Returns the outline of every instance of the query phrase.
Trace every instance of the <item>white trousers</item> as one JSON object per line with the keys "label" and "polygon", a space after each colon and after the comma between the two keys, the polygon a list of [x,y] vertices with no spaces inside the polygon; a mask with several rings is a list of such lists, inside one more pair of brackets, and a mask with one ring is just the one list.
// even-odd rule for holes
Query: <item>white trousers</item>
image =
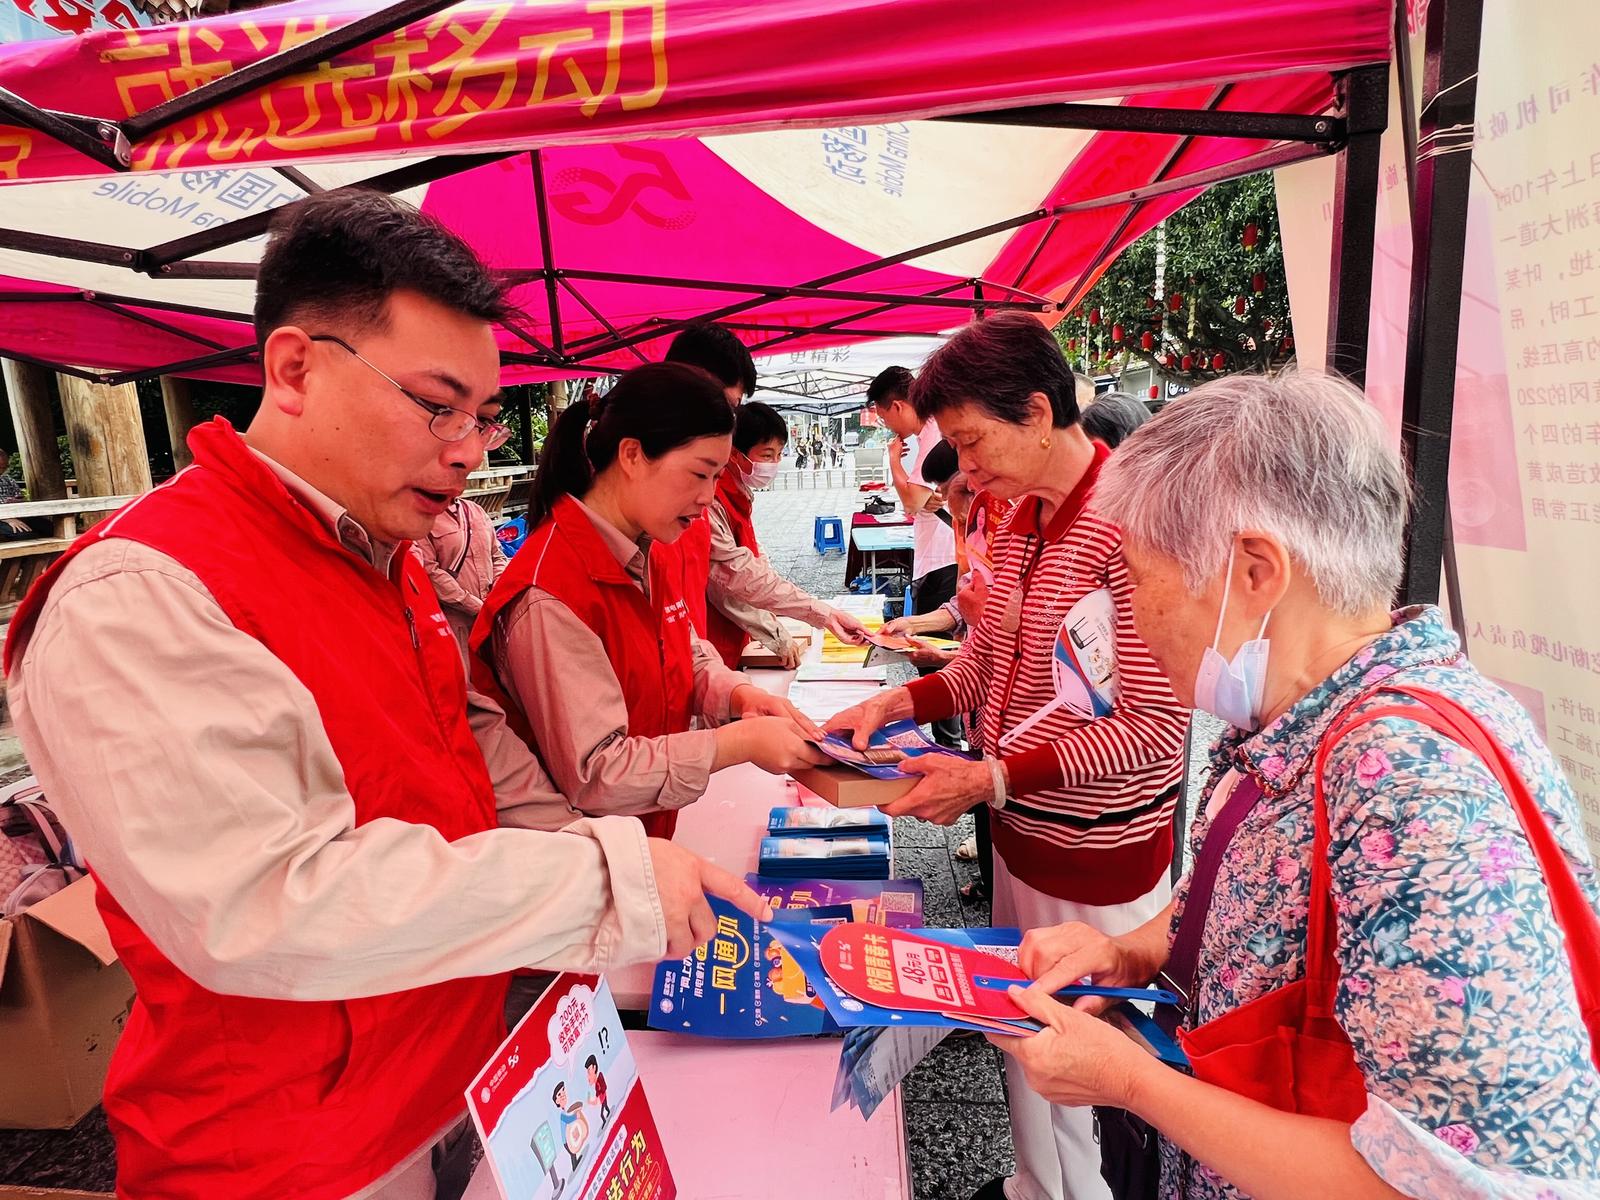
{"label": "white trousers", "polygon": [[[1094,1138],[1091,1108],[1054,1106],[1029,1089],[1023,1073],[1008,1055],[1005,1062],[1010,1115],[1018,1171],[1004,1184],[1007,1200],[1110,1200],[1110,1192],[1101,1175],[1099,1147]],[[1128,932],[1156,917],[1171,900],[1170,881],[1165,875],[1150,892],[1128,904],[1096,906],[1065,901],[1034,889],[1012,876],[998,852],[994,858],[993,925],[999,927],[1039,928],[1076,920],[1114,937]]]}

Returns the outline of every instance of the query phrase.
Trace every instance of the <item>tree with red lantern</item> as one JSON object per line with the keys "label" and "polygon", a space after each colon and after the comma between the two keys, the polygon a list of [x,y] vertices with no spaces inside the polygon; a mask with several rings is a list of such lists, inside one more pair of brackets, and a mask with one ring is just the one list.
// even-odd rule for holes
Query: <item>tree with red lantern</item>
{"label": "tree with red lantern", "polygon": [[1272,179],[1266,173],[1212,187],[1166,220],[1165,295],[1155,295],[1156,232],[1138,239],[1116,259],[1073,311],[1093,314],[1090,320],[1069,315],[1056,329],[1075,369],[1092,375],[1119,374],[1135,363],[1146,363],[1167,379],[1193,386],[1229,372],[1274,370],[1292,357],[1292,326]]}

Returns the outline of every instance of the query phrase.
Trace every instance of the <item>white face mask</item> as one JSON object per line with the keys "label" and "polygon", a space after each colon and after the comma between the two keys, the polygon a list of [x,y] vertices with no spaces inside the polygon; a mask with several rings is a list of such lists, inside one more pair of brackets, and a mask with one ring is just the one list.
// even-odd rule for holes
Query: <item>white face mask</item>
{"label": "white face mask", "polygon": [[1229,598],[1232,570],[1235,560],[1234,549],[1230,547],[1224,593],[1213,644],[1205,650],[1196,677],[1194,689],[1195,707],[1243,730],[1252,731],[1259,727],[1271,640],[1263,637],[1271,612],[1265,616],[1256,639],[1244,642],[1230,663],[1217,649]]}
{"label": "white face mask", "polygon": [[769,462],[753,462],[745,479],[747,486],[754,490],[759,490],[770,486],[780,471],[781,463]]}

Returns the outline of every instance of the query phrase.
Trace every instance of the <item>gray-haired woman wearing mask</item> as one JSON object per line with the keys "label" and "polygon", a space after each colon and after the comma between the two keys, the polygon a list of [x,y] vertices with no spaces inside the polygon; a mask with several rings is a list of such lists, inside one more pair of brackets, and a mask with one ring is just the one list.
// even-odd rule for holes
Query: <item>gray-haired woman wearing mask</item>
{"label": "gray-haired woman wearing mask", "polygon": [[[997,1039],[1020,1063],[1031,1086],[1056,1104],[1121,1106],[1161,1133],[1163,1196],[1191,1199],[1327,1196],[1575,1197],[1600,1195],[1600,1082],[1593,1036],[1600,1028],[1600,892],[1571,791],[1525,710],[1468,662],[1437,608],[1388,609],[1401,572],[1407,485],[1381,423],[1358,391],[1335,378],[1293,374],[1277,378],[1233,377],[1196,389],[1131,436],[1106,465],[1094,498],[1102,515],[1123,529],[1135,624],[1180,697],[1231,724],[1216,746],[1190,844],[1194,865],[1170,912],[1119,938],[1071,923],[1028,935],[1022,964],[1038,982],[1017,996],[1047,1027],[1031,1039]],[[1051,990],[1086,976],[1111,985],[1166,978],[1188,1001],[1173,1023],[1192,1063],[1193,1077],[1163,1066],[1109,1026],[1049,998]]]}

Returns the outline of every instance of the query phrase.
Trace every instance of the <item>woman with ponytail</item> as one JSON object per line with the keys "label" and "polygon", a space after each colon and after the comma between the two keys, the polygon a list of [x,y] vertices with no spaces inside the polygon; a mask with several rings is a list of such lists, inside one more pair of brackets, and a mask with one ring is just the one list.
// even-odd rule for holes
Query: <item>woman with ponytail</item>
{"label": "woman with ponytail", "polygon": [[[538,754],[571,804],[583,813],[640,815],[653,836],[670,836],[677,810],[703,795],[711,771],[747,761],[775,773],[822,762],[814,727],[785,701],[747,683],[694,634],[672,573],[654,560],[653,543],[672,543],[695,522],[715,496],[715,480],[730,456],[734,414],[719,384],[703,371],[680,363],[644,365],[626,374],[608,394],[564,411],[546,442],[529,517],[532,532],[486,600],[472,637],[474,681],[504,705],[512,725]],[[733,721],[712,728],[690,729],[696,715],[706,724]]]}

